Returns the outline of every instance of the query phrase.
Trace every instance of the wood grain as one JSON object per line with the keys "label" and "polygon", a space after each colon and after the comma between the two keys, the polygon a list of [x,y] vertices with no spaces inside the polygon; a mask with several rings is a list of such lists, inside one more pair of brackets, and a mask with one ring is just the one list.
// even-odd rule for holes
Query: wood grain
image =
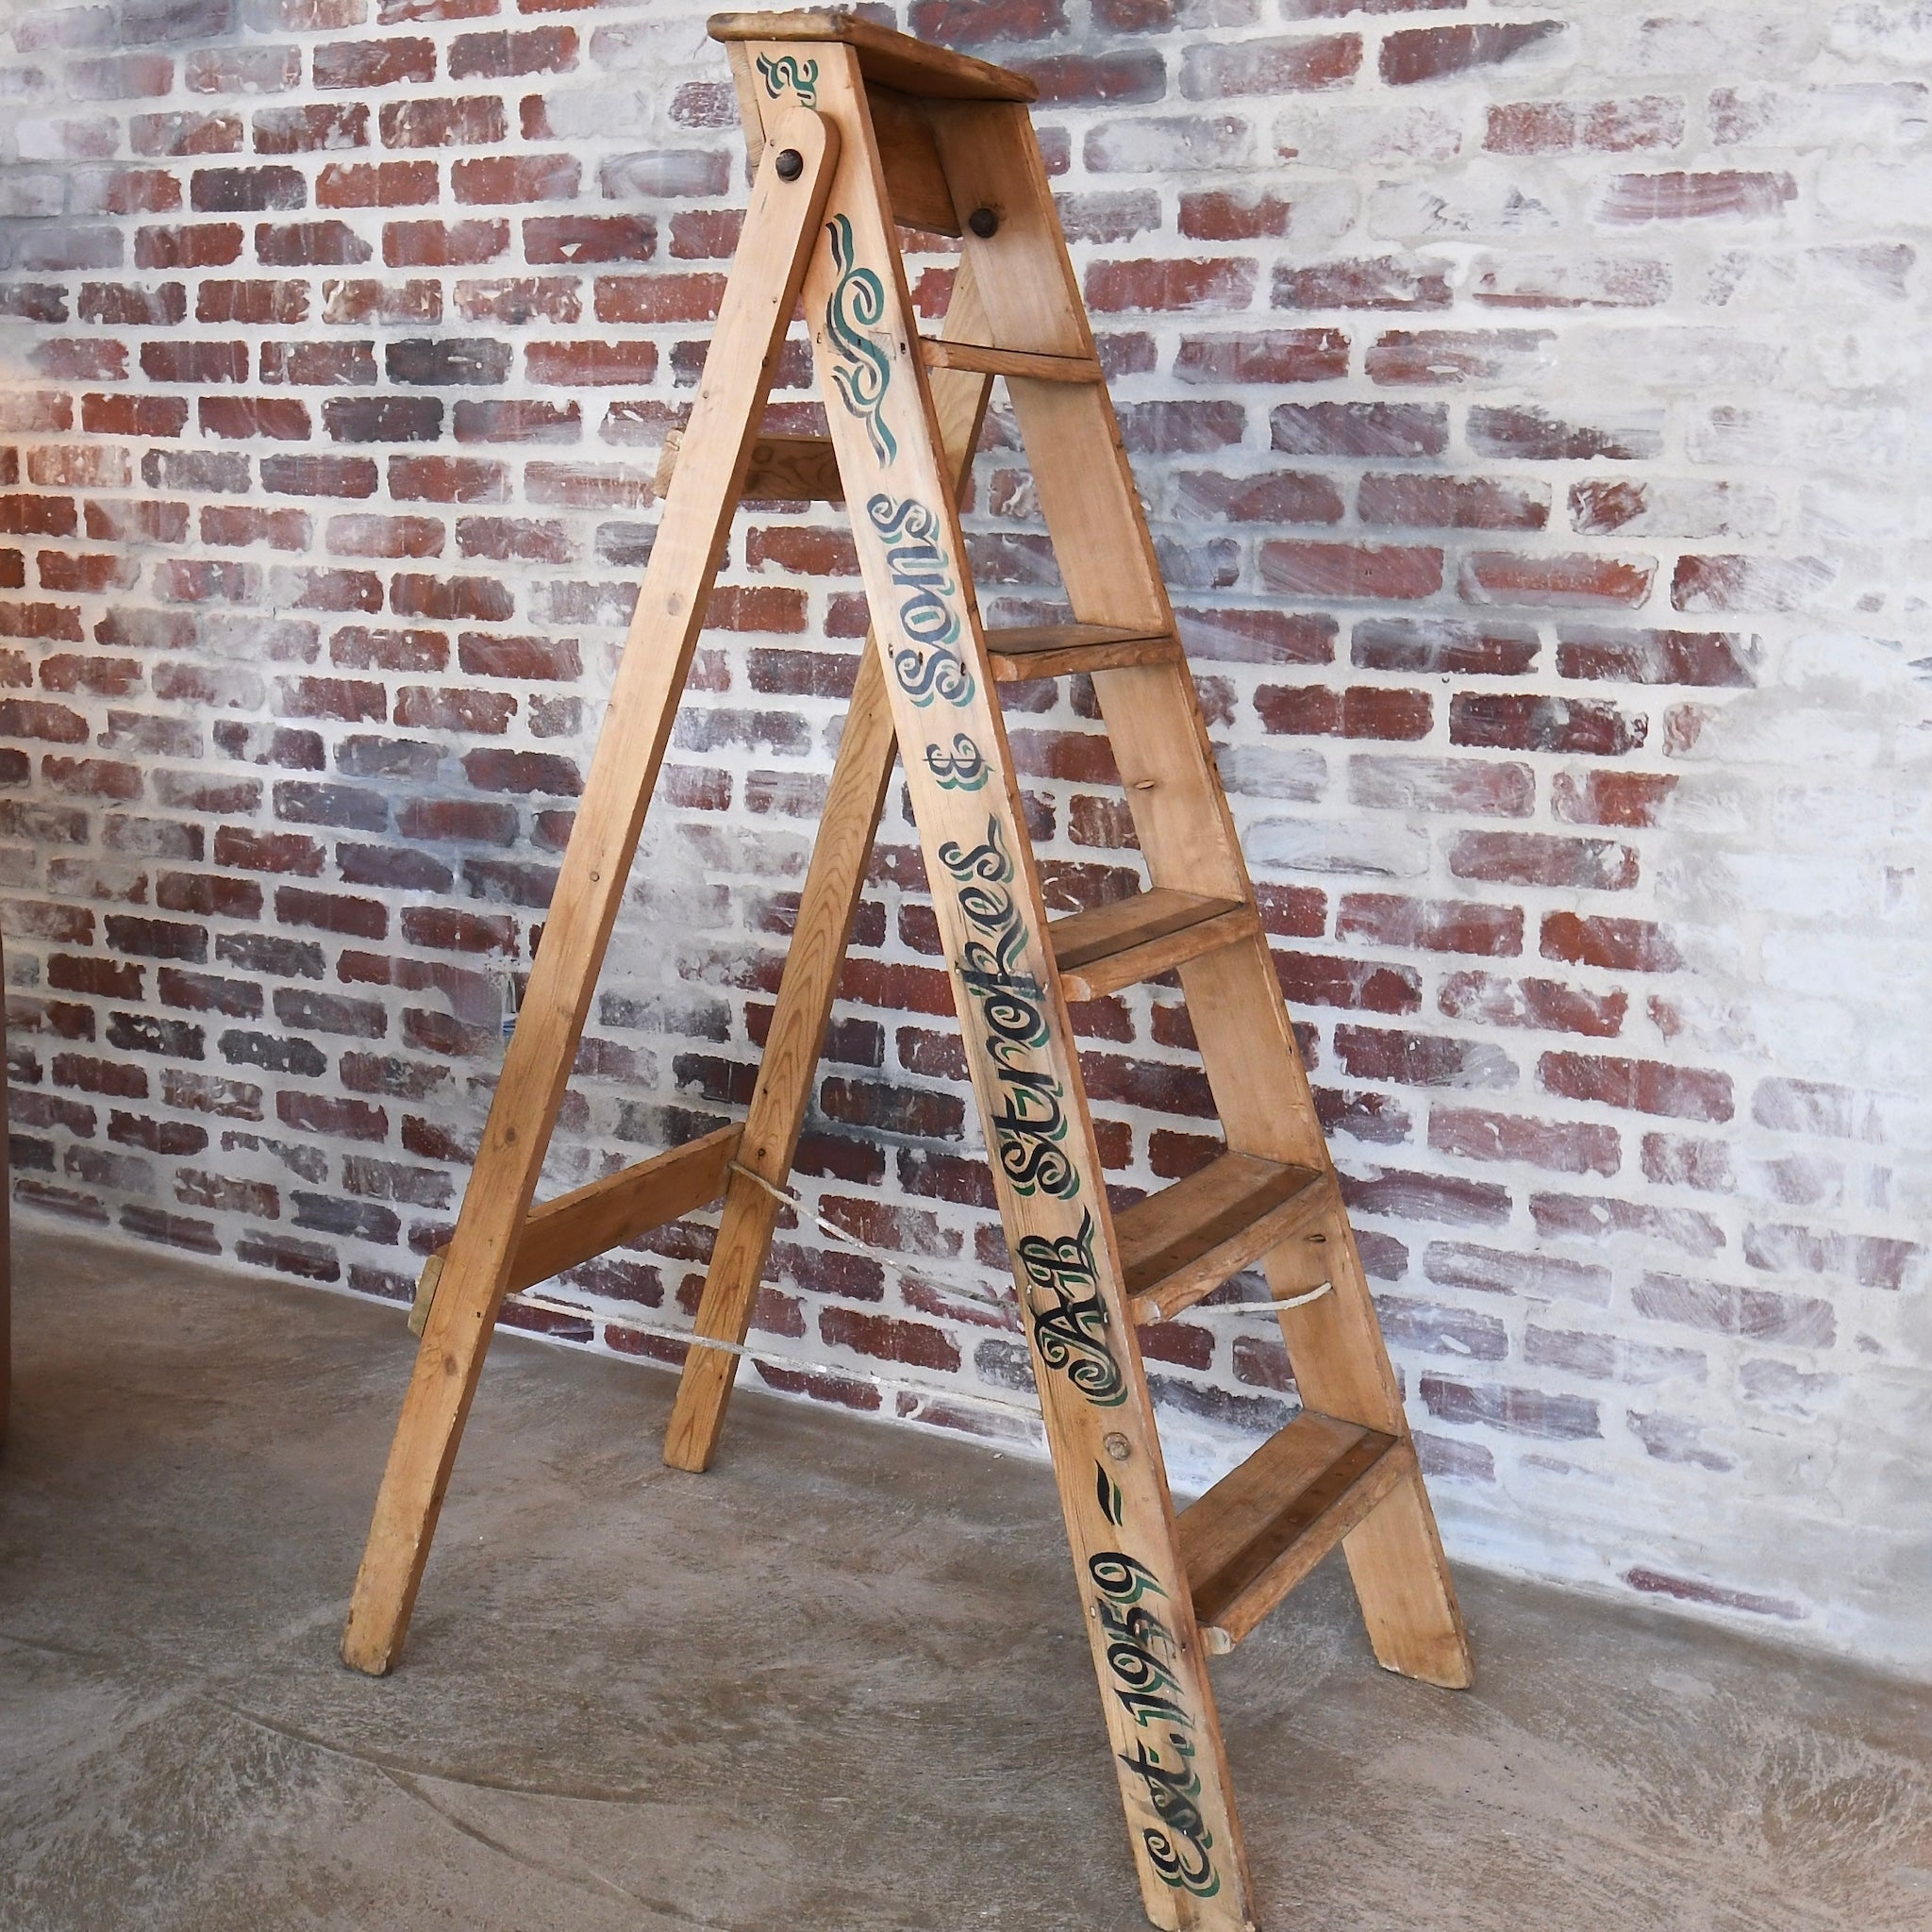
{"label": "wood grain", "polygon": [[[883,666],[869,629],[745,1126],[741,1165],[769,1183],[782,1184],[791,1167],[853,918],[863,889],[875,830],[897,748]],[[744,1341],[780,1207],[771,1192],[745,1174],[732,1178],[695,1323],[696,1334],[736,1345]],[[667,1465],[691,1472],[705,1471],[715,1453],[741,1357],[725,1349],[692,1348],[687,1354],[662,1454]],[[934,382],[933,402],[944,453],[957,485],[964,485],[981,432],[991,379],[957,373]],[[968,330],[982,325],[982,315],[969,269],[957,280],[945,326]]]}
{"label": "wood grain", "polygon": [[837,128],[794,107],[782,123],[782,142],[805,159],[797,180],[780,181],[772,156],[754,182],[738,266],[730,278],[687,433],[687,454],[665,506],[593,761],[444,1269],[417,1355],[359,1570],[341,1645],[345,1662],[376,1675],[391,1668],[404,1640],[462,1430],[564,1090],[691,662],[717,564],[838,158]]}
{"label": "wood grain", "polygon": [[754,13],[725,12],[711,16],[708,25],[710,37],[721,42],[803,42],[842,43],[854,49],[863,79],[915,95],[933,98],[1030,102],[1039,97],[1037,85],[1024,77],[973,58],[893,31],[841,8]]}
{"label": "wood grain", "polygon": [[1095,999],[1157,977],[1203,954],[1257,935],[1259,929],[1256,909],[1237,900],[1212,898],[1165,888],[1157,888],[1053,921],[1048,929],[1067,995],[1074,1000]]}

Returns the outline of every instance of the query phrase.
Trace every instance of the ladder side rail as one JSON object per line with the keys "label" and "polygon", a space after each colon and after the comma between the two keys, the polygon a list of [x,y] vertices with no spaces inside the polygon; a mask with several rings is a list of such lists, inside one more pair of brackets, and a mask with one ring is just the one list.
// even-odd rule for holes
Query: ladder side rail
{"label": "ladder side rail", "polygon": [[[667,1465],[697,1473],[708,1467],[716,1448],[745,1340],[781,1207],[772,1191],[791,1172],[896,753],[896,739],[874,636],[869,628],[745,1124],[739,1172],[729,1174],[724,1208],[693,1327],[697,1335],[731,1344],[726,1350],[693,1346],[687,1354],[662,1451]],[[933,380],[933,395],[948,466],[963,488],[982,429],[992,380],[982,375],[949,373]],[[944,325],[967,336],[985,325],[970,270],[960,271]]]}
{"label": "ladder side rail", "polygon": [[739,262],[730,277],[691,421],[691,452],[667,500],[545,929],[405,1398],[342,1636],[343,1660],[374,1675],[392,1667],[406,1633],[449,1476],[525,1221],[701,626],[707,600],[837,158],[837,131],[803,110],[785,120],[782,143],[802,158],[793,180],[780,178],[775,149],[754,183]]}
{"label": "ladder side rail", "polygon": [[806,303],[914,808],[992,1166],[1141,1892],[1149,1918],[1169,1931],[1245,1932],[1252,1894],[1201,1638],[1189,1592],[1144,1373],[1126,1309],[1101,1163],[1045,926],[1043,905],[960,533],[856,60],[828,44],[815,49],[817,108],[840,121],[842,156],[827,214],[828,237],[808,274]]}

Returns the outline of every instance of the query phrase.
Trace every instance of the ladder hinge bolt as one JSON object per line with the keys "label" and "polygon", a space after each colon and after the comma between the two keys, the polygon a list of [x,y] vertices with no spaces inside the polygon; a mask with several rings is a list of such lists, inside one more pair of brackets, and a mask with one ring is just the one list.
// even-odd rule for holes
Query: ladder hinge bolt
{"label": "ladder hinge bolt", "polygon": [[1128,1439],[1121,1432],[1109,1432],[1103,1438],[1103,1445],[1111,1458],[1117,1461],[1125,1461],[1131,1453]]}
{"label": "ladder hinge bolt", "polygon": [[969,215],[967,225],[972,233],[981,239],[991,239],[996,233],[1000,225],[1000,217],[991,208],[981,207],[976,208]]}
{"label": "ladder hinge bolt", "polygon": [[796,149],[787,148],[778,154],[774,162],[774,170],[780,179],[788,182],[797,180],[803,173],[804,163],[803,157]]}

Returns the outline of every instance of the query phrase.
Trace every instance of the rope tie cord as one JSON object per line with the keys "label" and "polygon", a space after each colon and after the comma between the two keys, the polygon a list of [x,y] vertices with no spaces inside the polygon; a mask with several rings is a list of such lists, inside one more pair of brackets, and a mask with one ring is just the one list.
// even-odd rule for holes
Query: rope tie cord
{"label": "rope tie cord", "polygon": [[[1012,1401],[974,1389],[941,1387],[880,1374],[857,1365],[827,1362],[781,1351],[727,1341],[629,1315],[604,1315],[591,1307],[531,1289],[515,1292],[505,1299],[521,1307],[579,1320],[612,1321],[630,1331],[694,1348],[711,1349],[740,1359],[774,1364],[794,1372],[827,1374],[868,1381],[883,1394],[893,1390],[912,1394],[917,1404],[958,1403],[991,1408],[1038,1423],[1041,1414],[1037,1404]],[[828,1239],[852,1251],[874,1257],[875,1252],[815,1210],[794,1191],[777,1185],[733,1158],[726,1167],[813,1223]],[[1212,1314],[1273,1313],[1315,1302],[1332,1291],[1332,1283],[1325,1281],[1305,1293],[1268,1301],[1215,1305],[1196,1304],[1191,1312]],[[1017,1307],[1016,1295],[997,1296],[960,1283],[957,1270],[942,1266],[927,1270],[947,1280],[948,1291],[1004,1311]],[[916,1410],[906,1419],[918,1420]]]}
{"label": "rope tie cord", "polygon": [[[852,1251],[875,1257],[875,1253],[847,1231],[818,1213],[793,1191],[775,1184],[734,1158],[725,1163],[726,1171],[748,1180],[812,1223],[828,1238]],[[1332,1283],[1324,1281],[1312,1290],[1297,1295],[1255,1302],[1212,1305],[1197,1302],[1189,1312],[1195,1315],[1272,1313],[1305,1306],[1331,1293]],[[949,1291],[982,1304],[1007,1309],[1016,1307],[1016,1296],[988,1295],[982,1289],[960,1285],[957,1271],[943,1264],[932,1268],[921,1258],[911,1262],[947,1279]]]}

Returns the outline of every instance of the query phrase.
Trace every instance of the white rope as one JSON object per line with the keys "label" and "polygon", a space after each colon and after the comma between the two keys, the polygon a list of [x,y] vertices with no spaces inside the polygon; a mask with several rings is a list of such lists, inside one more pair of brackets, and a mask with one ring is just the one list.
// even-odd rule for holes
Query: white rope
{"label": "white rope", "polygon": [[[828,1221],[793,1191],[775,1184],[733,1158],[725,1163],[728,1172],[741,1175],[814,1223],[827,1238],[858,1253],[876,1257],[876,1254],[846,1230]],[[1331,1292],[1332,1283],[1325,1281],[1306,1293],[1261,1302],[1220,1304],[1197,1303],[1191,1307],[1191,1313],[1218,1315],[1276,1312],[1307,1305]],[[949,1291],[963,1297],[1006,1310],[1015,1306],[1015,1297],[989,1295],[981,1290],[959,1284],[957,1273],[943,1262],[928,1271],[949,1280]],[[901,1264],[912,1267],[926,1267],[924,1260],[916,1257]],[[1163,1311],[1153,1318],[1158,1322],[1169,1319]]]}
{"label": "white rope", "polygon": [[998,1409],[1038,1421],[1041,1413],[1037,1404],[1011,1401],[974,1390],[916,1382],[904,1377],[882,1374],[860,1366],[823,1361],[746,1344],[737,1344],[637,1318],[625,1313],[612,1314],[527,1289],[505,1298],[518,1307],[593,1323],[601,1320],[629,1331],[722,1353],[741,1359],[775,1364],[798,1372],[829,1374],[870,1382],[882,1392],[896,1390],[912,1393],[922,1406],[957,1401]]}

